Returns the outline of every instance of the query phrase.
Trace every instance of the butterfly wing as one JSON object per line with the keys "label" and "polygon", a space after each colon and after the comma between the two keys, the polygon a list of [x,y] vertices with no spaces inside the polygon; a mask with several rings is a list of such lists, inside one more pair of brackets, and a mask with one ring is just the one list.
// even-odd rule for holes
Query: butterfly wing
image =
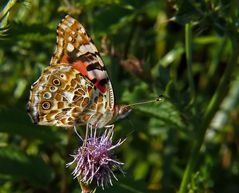
{"label": "butterfly wing", "polygon": [[28,104],[28,111],[34,123],[42,125],[52,125],[62,127],[72,127],[77,124],[78,124],[79,116],[90,104],[90,99],[93,95],[93,89],[94,85],[87,79],[86,79],[79,73],[68,65],[67,64],[63,64],[56,67],[49,67],[45,69],[40,77],[31,87],[31,91],[30,98]]}
{"label": "butterfly wing", "polygon": [[54,54],[51,60],[50,65],[56,65],[66,63],[70,65],[80,73],[84,76],[88,78],[102,94],[104,94],[109,102],[107,104],[110,109],[113,109],[114,105],[114,96],[112,86],[109,78],[104,64],[97,49],[94,44],[92,40],[87,33],[85,29],[78,21],[71,17],[72,16],[67,15],[61,22],[58,26],[57,31],[57,46]]}
{"label": "butterfly wing", "polygon": [[77,124],[85,124],[94,119],[94,123],[103,118],[101,126],[108,122],[111,117],[111,115],[103,117],[106,111],[109,112],[113,111],[114,105],[114,96],[112,86],[102,60],[96,48],[91,39],[87,34],[84,28],[78,21],[68,15],[59,23],[57,30],[57,46],[50,63],[50,66],[45,69],[39,79],[32,85],[30,97],[28,105],[28,110],[31,117],[35,123],[43,125],[53,125],[63,127],[72,127]]}

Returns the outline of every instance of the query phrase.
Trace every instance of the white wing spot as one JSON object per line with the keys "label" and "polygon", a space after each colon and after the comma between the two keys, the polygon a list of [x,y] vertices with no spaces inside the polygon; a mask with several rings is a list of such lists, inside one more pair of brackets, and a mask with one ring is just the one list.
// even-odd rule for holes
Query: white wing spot
{"label": "white wing spot", "polygon": [[86,32],[83,26],[81,25],[79,29],[78,30],[79,33],[86,33]]}
{"label": "white wing spot", "polygon": [[90,46],[94,53],[98,52],[95,46],[95,45],[90,42],[89,46]]}
{"label": "white wing spot", "polygon": [[60,26],[63,30],[66,30],[68,26],[66,26],[66,25],[62,23]]}
{"label": "white wing spot", "polygon": [[63,34],[61,30],[57,30],[57,34],[62,35],[63,35]]}
{"label": "white wing spot", "polygon": [[57,38],[57,41],[61,47],[63,44],[63,39],[61,38]]}
{"label": "white wing spot", "polygon": [[82,85],[86,85],[86,81],[83,79],[80,80],[80,81]]}
{"label": "white wing spot", "polygon": [[70,25],[73,25],[75,21],[73,18],[68,18],[68,22],[72,24]]}
{"label": "white wing spot", "polygon": [[77,52],[76,55],[78,57],[79,57],[83,54],[81,52]]}
{"label": "white wing spot", "polygon": [[83,40],[81,36],[79,34],[77,37],[77,41],[82,42]]}
{"label": "white wing spot", "polygon": [[73,101],[74,93],[68,92],[63,92],[63,94],[62,94],[65,99],[70,103]]}
{"label": "white wing spot", "polygon": [[97,55],[97,60],[101,66],[104,66],[104,64],[101,58]]}
{"label": "white wing spot", "polygon": [[90,44],[85,44],[87,45],[81,45],[79,48],[80,52],[83,54],[84,54],[89,51],[90,52],[92,52],[92,50],[90,46],[88,45]]}
{"label": "white wing spot", "polygon": [[72,37],[70,36],[69,35],[68,39],[71,43],[72,40]]}
{"label": "white wing spot", "polygon": [[67,46],[67,51],[72,52],[74,50],[74,46],[70,43],[68,43]]}

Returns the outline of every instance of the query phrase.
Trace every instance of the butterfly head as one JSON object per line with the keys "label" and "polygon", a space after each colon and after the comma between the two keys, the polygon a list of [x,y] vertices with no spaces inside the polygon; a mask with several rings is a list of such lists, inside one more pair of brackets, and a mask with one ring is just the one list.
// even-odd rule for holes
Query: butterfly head
{"label": "butterfly head", "polygon": [[132,110],[132,108],[128,105],[115,105],[115,114],[114,118],[116,122],[117,120],[125,118]]}
{"label": "butterfly head", "polygon": [[142,102],[135,103],[127,105],[115,105],[114,110],[113,122],[118,120],[121,119],[125,118],[132,110],[133,107],[137,105],[148,104],[148,103],[152,103],[160,101],[165,97],[162,96],[157,97],[156,99]]}

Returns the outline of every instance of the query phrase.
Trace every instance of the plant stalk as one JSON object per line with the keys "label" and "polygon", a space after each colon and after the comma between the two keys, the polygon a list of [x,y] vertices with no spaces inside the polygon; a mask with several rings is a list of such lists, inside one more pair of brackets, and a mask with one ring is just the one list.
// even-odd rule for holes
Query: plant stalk
{"label": "plant stalk", "polygon": [[191,95],[191,99],[189,103],[189,104],[193,104],[195,100],[195,88],[193,79],[192,66],[192,28],[191,23],[187,23],[185,26],[185,48],[186,56],[187,70],[189,85]]}
{"label": "plant stalk", "polygon": [[199,129],[198,138],[195,142],[192,149],[191,155],[184,173],[183,177],[178,193],[184,193],[188,192],[187,186],[188,186],[191,177],[195,168],[196,163],[199,157],[201,147],[204,141],[205,136],[207,129],[210,125],[211,121],[219,108],[221,103],[228,92],[229,88],[230,80],[231,76],[233,73],[236,66],[237,56],[238,46],[236,45],[237,41],[233,39],[231,39],[232,49],[232,54],[230,60],[220,81],[218,86],[205,111],[204,115],[202,119],[202,124],[197,128]]}
{"label": "plant stalk", "polygon": [[3,9],[4,10],[0,11],[0,22],[3,18],[15,4],[16,4],[17,0],[9,0],[7,4]]}

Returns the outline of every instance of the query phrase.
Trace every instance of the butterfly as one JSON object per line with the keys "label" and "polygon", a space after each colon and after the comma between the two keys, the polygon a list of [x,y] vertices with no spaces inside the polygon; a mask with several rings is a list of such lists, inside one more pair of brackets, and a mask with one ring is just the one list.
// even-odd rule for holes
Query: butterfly
{"label": "butterfly", "polygon": [[90,125],[94,128],[100,128],[112,125],[117,120],[125,117],[131,110],[130,106],[115,104],[114,94],[111,82],[108,75],[104,64],[99,53],[90,37],[83,26],[76,20],[70,16],[68,14],[59,24],[57,28],[57,45],[54,54],[51,59],[49,66],[45,68],[38,80],[32,84],[31,88],[29,101],[27,107],[28,112],[34,123],[41,125],[55,126],[68,128],[77,126],[78,125]]}

